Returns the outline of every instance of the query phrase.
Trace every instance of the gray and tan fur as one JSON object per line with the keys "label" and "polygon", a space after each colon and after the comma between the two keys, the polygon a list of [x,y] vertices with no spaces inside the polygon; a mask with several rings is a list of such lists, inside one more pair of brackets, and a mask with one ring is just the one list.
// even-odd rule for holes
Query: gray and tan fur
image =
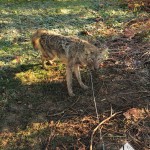
{"label": "gray and tan fur", "polygon": [[82,65],[87,65],[89,68],[94,69],[98,69],[99,67],[100,62],[102,62],[105,58],[106,52],[105,50],[101,52],[98,48],[86,41],[78,38],[66,36],[59,35],[48,31],[47,30],[39,29],[33,34],[32,38],[32,42],[34,49],[39,50],[41,53],[43,66],[44,66],[44,62],[45,60],[50,61],[54,60],[57,57],[64,63],[66,64],[66,77],[68,92],[70,96],[74,96],[75,94],[73,93],[72,86],[72,74],[74,70],[74,72],[78,81],[80,85],[83,89],[87,89],[88,88],[82,81],[80,73],[80,69],[79,66]]}

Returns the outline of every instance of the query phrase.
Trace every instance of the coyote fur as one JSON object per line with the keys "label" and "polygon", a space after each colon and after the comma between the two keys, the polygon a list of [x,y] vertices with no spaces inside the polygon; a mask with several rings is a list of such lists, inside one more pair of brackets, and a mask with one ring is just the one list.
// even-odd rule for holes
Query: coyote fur
{"label": "coyote fur", "polygon": [[42,62],[43,68],[44,66],[44,60],[52,62],[56,57],[60,59],[62,62],[66,64],[66,77],[68,92],[70,96],[74,96],[75,94],[73,93],[72,86],[72,76],[73,70],[80,85],[83,89],[87,89],[88,88],[82,81],[80,73],[80,69],[79,66],[81,65],[85,65],[92,69],[98,69],[99,67],[100,62],[101,62],[106,59],[106,50],[101,51],[98,48],[86,41],[78,38],[56,34],[43,29],[39,29],[33,34],[32,38],[32,42],[34,49],[38,50],[41,52]]}

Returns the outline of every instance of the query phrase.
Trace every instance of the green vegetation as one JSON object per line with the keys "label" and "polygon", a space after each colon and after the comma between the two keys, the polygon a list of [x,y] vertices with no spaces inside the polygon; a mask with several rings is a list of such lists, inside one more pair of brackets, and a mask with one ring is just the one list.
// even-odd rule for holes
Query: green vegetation
{"label": "green vegetation", "polygon": [[[94,85],[98,107],[100,114],[100,120],[104,119],[108,116],[110,109],[110,103],[115,111],[125,111],[129,108],[135,107],[142,109],[147,105],[147,93],[139,93],[136,91],[150,91],[150,85],[148,81],[146,83],[138,79],[138,75],[135,79],[132,73],[128,70],[130,67],[122,69],[119,73],[115,65],[119,62],[122,66],[123,62],[127,63],[132,66],[129,61],[140,58],[139,55],[129,59],[132,55],[122,55],[129,50],[141,50],[141,54],[148,54],[144,51],[148,50],[150,33],[149,26],[149,22],[145,19],[134,25],[126,25],[132,20],[143,18],[149,18],[149,13],[145,11],[132,11],[128,9],[128,6],[120,1],[112,0],[105,1],[101,0],[23,0],[0,0],[0,120],[0,149],[35,149],[35,150],[48,148],[49,149],[77,149],[82,148],[89,149],[91,132],[97,124],[91,89],[83,92],[74,78],[74,89],[77,96],[70,98],[67,94],[65,79],[65,66],[58,62],[57,66],[49,66],[50,69],[47,71],[42,68],[40,56],[37,52],[33,50],[30,39],[33,32],[39,28],[46,28],[60,34],[77,36],[84,39],[88,40],[98,46],[105,43],[112,49],[118,52],[117,56],[111,55],[117,60],[111,69],[111,66],[102,67],[98,74],[93,77]],[[112,123],[119,126],[117,133],[125,134],[125,132],[121,129],[130,126],[130,122],[124,122],[123,115],[118,120],[118,125],[114,119]],[[83,79],[90,87],[90,74],[83,68]],[[127,34],[129,26],[133,33]],[[131,93],[131,95],[118,95],[122,93]],[[126,41],[122,40],[122,36],[126,36]],[[108,128],[113,128],[110,123]],[[136,82],[129,82],[130,79]],[[119,39],[116,43],[112,42]],[[142,21],[145,21],[144,27]],[[110,131],[106,131],[107,126],[104,133]],[[112,133],[114,137],[116,136]],[[96,138],[98,139],[98,134]]]}

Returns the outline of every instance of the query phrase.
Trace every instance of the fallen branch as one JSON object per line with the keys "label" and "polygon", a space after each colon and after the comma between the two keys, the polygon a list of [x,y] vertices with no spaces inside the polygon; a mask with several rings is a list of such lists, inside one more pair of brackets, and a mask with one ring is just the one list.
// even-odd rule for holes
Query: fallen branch
{"label": "fallen branch", "polygon": [[91,137],[91,139],[90,150],[94,149],[92,148],[93,144],[93,139],[95,132],[99,129],[101,125],[108,121],[115,116],[120,113],[122,112],[118,112],[116,113],[115,113],[101,122],[99,123],[97,127],[93,130]]}

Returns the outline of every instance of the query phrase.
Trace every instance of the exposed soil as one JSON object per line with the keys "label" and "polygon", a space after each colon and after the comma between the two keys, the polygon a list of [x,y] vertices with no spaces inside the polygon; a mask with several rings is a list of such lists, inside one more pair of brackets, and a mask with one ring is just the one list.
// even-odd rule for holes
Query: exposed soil
{"label": "exposed soil", "polygon": [[[150,149],[150,80],[150,42],[142,40],[148,36],[149,28],[146,30],[140,28],[141,32],[132,28],[138,22],[134,21],[129,23],[123,33],[113,39],[107,39],[105,44],[109,47],[110,59],[102,63],[98,71],[90,73],[90,71],[82,67],[82,74],[83,80],[90,88],[86,91],[80,88],[74,76],[73,87],[76,97],[68,97],[65,78],[65,68],[61,69],[57,66],[51,67],[50,71],[46,71],[45,78],[41,81],[35,82],[34,74],[24,76],[25,81],[33,81],[26,84],[21,82],[16,74],[23,72],[27,72],[31,73],[34,69],[41,69],[41,64],[30,64],[0,69],[4,72],[0,77],[4,81],[0,89],[1,96],[3,100],[0,102],[0,106],[4,113],[0,114],[2,121],[0,125],[1,130],[0,137],[2,149],[27,149],[62,150],[86,150],[93,146],[93,149],[98,150],[102,149],[111,150],[119,150],[127,141],[137,150],[146,150]],[[96,46],[101,47],[101,43],[98,38],[97,40],[92,41]],[[103,120],[104,122],[97,131],[96,129],[92,140],[92,134],[94,130]],[[87,31],[91,34],[84,33],[87,39],[91,39],[90,37],[94,31]],[[143,23],[147,25],[149,20],[145,19]],[[8,58],[8,61],[15,58]],[[97,107],[98,115],[98,119],[96,112]],[[93,84],[94,90],[92,90],[92,82]],[[95,107],[94,99],[96,102],[96,108]]]}

